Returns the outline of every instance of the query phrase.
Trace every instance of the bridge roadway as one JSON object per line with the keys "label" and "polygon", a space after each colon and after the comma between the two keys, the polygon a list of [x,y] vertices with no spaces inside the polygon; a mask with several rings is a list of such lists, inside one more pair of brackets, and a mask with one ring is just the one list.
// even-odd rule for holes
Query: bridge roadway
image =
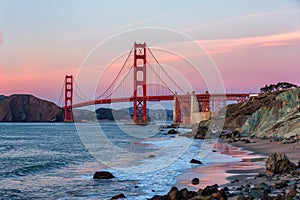
{"label": "bridge roadway", "polygon": [[[95,100],[88,101],[80,103],[73,104],[72,106],[67,106],[63,108],[69,109],[72,108],[76,108],[93,105],[100,104],[120,103],[121,102],[130,102],[134,101],[135,97],[129,97],[131,98],[125,97],[127,98],[119,98]],[[167,95],[165,96],[152,96],[140,97],[136,97],[137,100],[158,101],[168,101],[174,100],[174,95]],[[209,98],[218,99],[222,99],[224,98],[224,94],[196,94],[197,99],[198,101],[209,100]],[[226,96],[227,100],[234,101],[239,101],[237,102],[247,99],[249,96],[249,94],[237,94],[231,93],[233,94],[226,94]],[[183,96],[187,95],[186,94],[184,95],[177,95],[178,97]]]}

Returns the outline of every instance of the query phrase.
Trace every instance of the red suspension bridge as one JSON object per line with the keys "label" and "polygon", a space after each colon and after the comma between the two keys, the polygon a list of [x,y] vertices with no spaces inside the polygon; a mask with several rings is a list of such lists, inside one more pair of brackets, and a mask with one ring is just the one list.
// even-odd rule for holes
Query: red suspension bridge
{"label": "red suspension bridge", "polygon": [[[222,107],[226,105],[228,101],[234,101],[239,102],[247,100],[250,94],[210,94],[207,92],[203,94],[186,93],[181,87],[163,67],[156,58],[146,43],[135,43],[121,68],[109,86],[96,98],[91,100],[79,89],[75,91],[73,87],[79,88],[72,75],[66,75],[64,85],[64,122],[73,122],[73,108],[78,108],[91,105],[116,103],[125,102],[133,102],[133,114],[132,119],[134,123],[141,124],[147,123],[147,102],[152,101],[174,101],[173,118],[174,123],[181,123],[179,122],[190,123],[203,119],[203,114],[218,111]],[[77,96],[81,101],[74,103],[74,96]]]}

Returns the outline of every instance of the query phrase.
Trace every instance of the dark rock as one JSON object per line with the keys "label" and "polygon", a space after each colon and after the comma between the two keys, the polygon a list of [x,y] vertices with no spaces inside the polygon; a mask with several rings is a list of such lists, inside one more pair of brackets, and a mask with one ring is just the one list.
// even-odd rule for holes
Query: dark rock
{"label": "dark rock", "polygon": [[214,193],[217,193],[218,191],[218,187],[219,187],[216,183],[215,185],[209,186],[206,187],[206,189],[205,187],[201,193],[202,196],[210,196]]}
{"label": "dark rock", "polygon": [[181,190],[176,194],[176,199],[173,200],[181,200],[190,199],[196,196],[197,194],[197,192],[191,191],[190,191],[186,188],[185,188]]}
{"label": "dark rock", "polygon": [[174,129],[170,129],[168,132],[168,134],[177,134],[179,132]]}
{"label": "dark rock", "polygon": [[194,159],[190,160],[190,163],[195,164],[202,164],[202,162],[198,160]]}
{"label": "dark rock", "polygon": [[199,178],[193,178],[191,182],[193,185],[198,185],[200,182]]}
{"label": "dark rock", "polygon": [[212,152],[217,152],[217,150],[212,150]]}
{"label": "dark rock", "polygon": [[115,178],[110,172],[102,171],[98,171],[100,172],[95,172],[95,175],[94,173],[93,179],[108,179]]}
{"label": "dark rock", "polygon": [[260,199],[263,200],[275,200],[276,198],[266,195],[267,196],[264,196]]}
{"label": "dark rock", "polygon": [[111,200],[117,199],[126,198],[124,194],[122,193],[120,194],[119,194],[115,196],[112,197]]}
{"label": "dark rock", "polygon": [[248,139],[245,139],[243,142],[247,144],[251,143],[252,142]]}
{"label": "dark rock", "polygon": [[240,181],[237,179],[233,180],[232,179],[231,183],[236,183]]}
{"label": "dark rock", "polygon": [[0,121],[7,122],[42,122],[59,121],[63,121],[63,109],[59,107],[53,103],[48,101],[42,100],[31,95],[21,95],[13,95],[4,98],[0,100]]}
{"label": "dark rock", "polygon": [[236,140],[233,138],[229,138],[227,142],[229,143],[233,143],[237,141],[238,140]]}
{"label": "dark rock", "polygon": [[265,164],[267,172],[274,174],[286,174],[291,172],[291,171],[296,169],[296,165],[290,161],[285,153],[281,153],[277,152],[269,156],[266,161],[266,164]]}
{"label": "dark rock", "polygon": [[255,178],[263,178],[267,177],[267,174],[264,172],[259,172],[258,175],[255,176]]}
{"label": "dark rock", "polygon": [[239,138],[240,136],[240,132],[238,130],[234,130],[232,131],[230,136],[232,137],[230,138]]}
{"label": "dark rock", "polygon": [[179,191],[177,187],[172,187],[168,193],[167,196],[170,197],[168,198],[172,200],[177,198],[176,197],[176,196],[178,192]]}
{"label": "dark rock", "polygon": [[281,182],[277,182],[273,185],[272,186],[273,188],[280,189],[287,187],[288,185],[287,181],[283,181]]}
{"label": "dark rock", "polygon": [[261,198],[269,193],[270,192],[263,190],[265,189],[259,188],[252,188],[249,193],[249,195],[255,198],[256,199],[257,199]]}
{"label": "dark rock", "polygon": [[286,197],[295,197],[298,193],[298,192],[295,188],[291,188],[287,194],[286,193]]}
{"label": "dark rock", "polygon": [[237,200],[254,200],[254,197],[250,196],[241,196],[237,197]]}
{"label": "dark rock", "polygon": [[196,134],[195,135],[194,138],[197,139],[205,139],[205,135],[206,136],[208,132],[208,128],[206,126],[202,126],[200,123],[192,129],[192,133]]}
{"label": "dark rock", "polygon": [[270,193],[271,191],[271,187],[267,184],[263,182],[259,184],[254,187],[254,188],[258,189],[262,189],[263,190],[267,193]]}
{"label": "dark rock", "polygon": [[148,200],[168,200],[168,196],[166,195],[163,196],[159,195],[154,195],[153,197]]}

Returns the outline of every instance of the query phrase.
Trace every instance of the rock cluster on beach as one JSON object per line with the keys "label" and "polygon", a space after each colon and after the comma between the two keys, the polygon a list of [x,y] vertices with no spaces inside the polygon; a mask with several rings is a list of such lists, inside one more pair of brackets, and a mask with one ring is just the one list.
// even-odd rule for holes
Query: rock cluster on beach
{"label": "rock cluster on beach", "polygon": [[161,195],[163,196],[157,195],[153,196],[150,200],[199,200],[212,199],[227,200],[227,197],[224,189],[219,189],[219,187],[216,183],[215,185],[209,186],[203,189],[199,189],[196,193],[196,191],[189,191],[189,190],[185,188],[180,190],[176,187],[171,188],[170,191],[165,195]]}
{"label": "rock cluster on beach", "polygon": [[[266,165],[266,172],[261,172],[254,176],[246,182],[244,181],[240,181],[237,179],[233,180],[221,189],[217,184],[200,189],[197,191],[190,191],[185,188],[180,190],[175,187],[171,188],[169,192],[165,195],[156,195],[151,198],[151,200],[198,200],[219,199],[217,200],[226,199],[251,200],[255,199],[272,200],[282,200],[280,199],[287,200],[300,199],[300,165],[297,166],[289,160],[285,153],[274,153],[267,158]],[[194,178],[191,182],[197,184],[199,183],[199,179]]]}

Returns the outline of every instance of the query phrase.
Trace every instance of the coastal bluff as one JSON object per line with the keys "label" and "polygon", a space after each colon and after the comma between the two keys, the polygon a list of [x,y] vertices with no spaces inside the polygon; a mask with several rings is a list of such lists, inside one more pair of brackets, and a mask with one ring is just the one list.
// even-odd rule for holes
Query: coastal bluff
{"label": "coastal bluff", "polygon": [[251,97],[248,101],[239,103],[238,104],[228,105],[226,111],[226,115],[224,129],[240,129],[242,134],[254,137],[263,138],[271,138],[288,139],[300,137],[300,88],[294,88],[296,89],[285,90],[268,93],[264,93],[257,96]]}
{"label": "coastal bluff", "polygon": [[22,94],[15,94],[10,96],[0,96],[0,121],[3,122],[58,122],[63,121],[63,109],[51,102],[37,98],[32,95]]}

